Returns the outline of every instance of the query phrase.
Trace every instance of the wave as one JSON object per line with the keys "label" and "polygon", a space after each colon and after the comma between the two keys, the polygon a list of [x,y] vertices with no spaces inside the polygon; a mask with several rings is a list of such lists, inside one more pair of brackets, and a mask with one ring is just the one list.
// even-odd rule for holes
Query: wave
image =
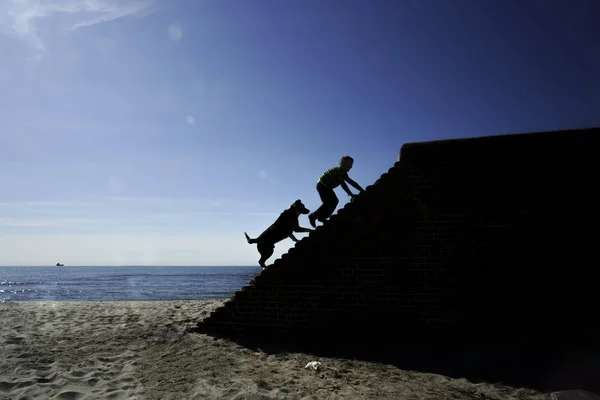
{"label": "wave", "polygon": [[27,281],[23,282],[17,281],[0,281],[0,286],[10,286],[29,285],[35,285],[44,284],[44,282],[38,281]]}

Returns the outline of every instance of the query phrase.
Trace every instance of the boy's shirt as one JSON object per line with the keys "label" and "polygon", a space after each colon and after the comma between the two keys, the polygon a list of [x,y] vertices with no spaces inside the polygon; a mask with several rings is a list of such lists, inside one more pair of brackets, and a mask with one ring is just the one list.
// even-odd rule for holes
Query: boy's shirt
{"label": "boy's shirt", "polygon": [[347,170],[346,172],[340,165],[327,169],[320,177],[319,180],[328,187],[332,189],[337,187],[348,178]]}

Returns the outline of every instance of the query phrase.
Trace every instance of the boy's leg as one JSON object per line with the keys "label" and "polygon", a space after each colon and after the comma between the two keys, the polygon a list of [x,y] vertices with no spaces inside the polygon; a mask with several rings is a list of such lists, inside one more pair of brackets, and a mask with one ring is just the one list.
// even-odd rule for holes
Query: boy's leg
{"label": "boy's leg", "polygon": [[[308,218],[310,223],[313,228],[317,228],[315,222],[318,218],[322,205],[308,215]],[[316,188],[318,192],[322,202],[324,202],[323,200],[323,196],[321,192],[320,187],[323,185],[319,182],[317,182]]]}
{"label": "boy's leg", "polygon": [[[313,214],[313,218],[323,222],[332,214],[336,207],[339,201],[333,189],[331,189],[319,182],[317,185],[317,190],[323,203]],[[309,214],[309,221],[311,218]]]}
{"label": "boy's leg", "polygon": [[331,216],[335,210],[339,202],[339,200],[333,189],[328,189],[329,193],[327,195],[326,200],[322,207],[322,211],[319,219],[322,223]]}

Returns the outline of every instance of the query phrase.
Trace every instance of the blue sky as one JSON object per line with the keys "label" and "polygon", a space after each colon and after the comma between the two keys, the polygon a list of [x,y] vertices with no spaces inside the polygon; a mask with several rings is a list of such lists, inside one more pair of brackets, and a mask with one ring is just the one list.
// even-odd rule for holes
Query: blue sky
{"label": "blue sky", "polygon": [[[598,1],[446,1],[188,0],[150,1],[6,0],[0,7],[0,265],[48,265],[59,261],[69,265],[256,265],[258,252],[244,241],[243,231],[255,237],[298,197],[312,210],[320,204],[314,187],[319,175],[347,153],[357,160],[350,175],[365,188],[392,166],[404,142],[595,126],[600,125],[600,29],[594,26],[600,14]],[[278,244],[272,261],[294,244],[288,239]],[[340,190],[341,207],[349,198]],[[300,225],[309,226],[305,215]]]}

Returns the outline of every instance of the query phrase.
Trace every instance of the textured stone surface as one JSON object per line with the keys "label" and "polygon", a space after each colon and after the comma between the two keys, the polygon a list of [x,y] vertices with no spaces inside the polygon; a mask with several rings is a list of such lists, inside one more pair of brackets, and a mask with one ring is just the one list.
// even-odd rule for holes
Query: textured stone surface
{"label": "textured stone surface", "polygon": [[399,159],[378,181],[279,259],[197,327],[197,331],[227,335],[239,334],[318,342],[338,342],[342,340],[393,342],[409,340],[488,340],[531,337],[563,341],[580,340],[597,325],[598,315],[593,309],[593,293],[598,292],[595,275],[599,198],[597,194],[600,129],[579,130],[512,135],[406,144],[402,146]]}

